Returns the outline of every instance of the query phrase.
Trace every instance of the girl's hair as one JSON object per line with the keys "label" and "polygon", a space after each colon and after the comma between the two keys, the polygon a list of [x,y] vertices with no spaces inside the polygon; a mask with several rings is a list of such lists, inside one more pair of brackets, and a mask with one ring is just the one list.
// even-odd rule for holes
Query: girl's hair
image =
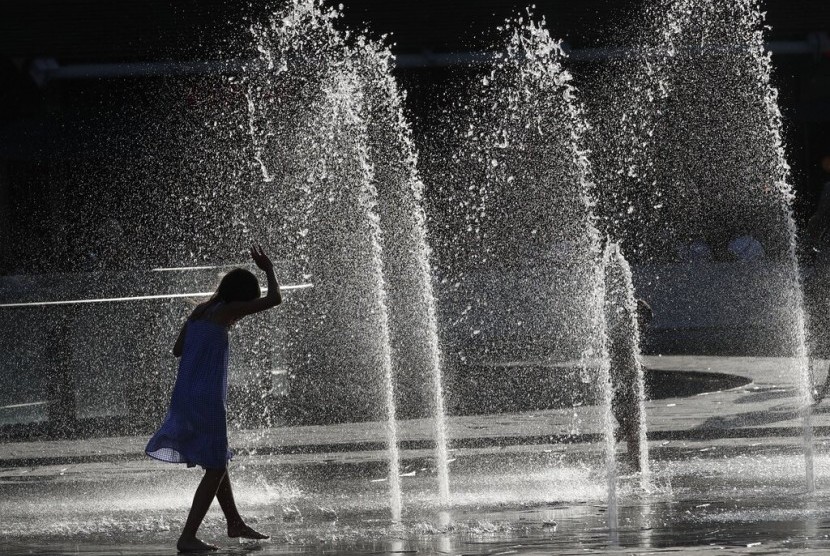
{"label": "girl's hair", "polygon": [[258,298],[262,295],[257,278],[250,271],[240,268],[236,268],[227,273],[222,279],[213,297],[214,300],[221,301],[226,303],[244,301],[250,301]]}

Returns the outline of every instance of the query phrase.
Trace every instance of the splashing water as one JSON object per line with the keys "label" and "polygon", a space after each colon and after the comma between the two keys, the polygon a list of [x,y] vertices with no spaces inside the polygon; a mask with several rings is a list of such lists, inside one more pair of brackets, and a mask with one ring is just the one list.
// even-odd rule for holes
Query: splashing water
{"label": "splashing water", "polygon": [[640,487],[647,492],[650,488],[650,473],[645,404],[646,395],[644,369],[640,359],[640,334],[637,302],[635,298],[631,269],[622,252],[618,243],[609,242],[606,246],[603,257],[603,264],[605,269],[606,305],[606,321],[611,349],[610,359],[612,368],[616,366],[619,377],[615,390],[622,389],[623,403],[636,404],[630,415],[637,429],[638,451],[635,455],[640,473]]}
{"label": "splashing water", "polygon": [[[756,350],[782,356],[789,373],[799,377],[807,491],[815,489],[812,468],[811,384],[801,275],[796,256],[796,229],[792,213],[793,196],[781,133],[781,115],[777,105],[777,93],[770,82],[771,62],[763,42],[763,15],[756,0],[655,2],[645,14],[646,21],[622,39],[635,43],[632,56],[612,62],[593,92],[591,116],[596,125],[591,135],[594,166],[603,192],[599,200],[605,231],[630,245],[629,254],[646,263],[681,262],[690,272],[713,273],[723,266],[717,259],[728,241],[737,239],[759,245],[754,260],[740,263],[743,297],[718,296],[717,303],[727,304],[731,313],[748,313],[762,298],[765,308],[765,332],[757,338],[749,337]],[[696,247],[702,255],[689,258]],[[715,287],[723,287],[725,276]]]}
{"label": "splashing water", "polygon": [[403,114],[402,97],[391,74],[391,51],[377,43],[367,42],[363,48],[361,77],[366,97],[370,99],[367,123],[370,140],[369,145],[374,165],[374,176],[377,184],[379,212],[384,233],[384,268],[389,296],[391,333],[398,404],[403,409],[401,417],[421,417],[421,407],[430,409],[427,413],[433,420],[433,434],[440,504],[447,506],[450,502],[448,459],[442,372],[435,300],[432,287],[431,255],[426,235],[426,218],[422,206],[423,184],[418,174],[416,150],[412,142],[410,127]]}
{"label": "splashing water", "polygon": [[[374,184],[373,166],[370,161],[367,145],[365,121],[357,111],[361,105],[361,96],[355,70],[350,67],[351,71],[336,72],[334,86],[326,92],[326,96],[332,99],[332,113],[324,114],[324,118],[341,126],[347,122],[358,129],[346,135],[358,138],[355,145],[357,158],[363,177],[363,185],[359,194],[359,201],[367,216],[371,246],[371,280],[375,285],[377,309],[378,345],[380,349],[383,383],[382,390],[386,413],[386,426],[388,450],[390,498],[392,521],[400,521],[402,510],[400,476],[400,458],[398,444],[394,383],[385,279],[383,274],[382,233],[380,226],[380,218],[377,213],[377,191]],[[328,131],[333,137],[344,130],[339,129]]]}
{"label": "splashing water", "polygon": [[[366,121],[366,107],[354,52],[334,29],[337,12],[323,9],[317,2],[294,2],[285,12],[274,17],[269,26],[259,28],[259,46],[266,72],[280,56],[287,73],[294,71],[306,81],[300,85],[305,94],[314,99],[314,109],[304,130],[309,139],[300,142],[310,150],[300,155],[312,163],[312,174],[296,192],[302,197],[309,189],[317,192],[299,204],[308,203],[302,230],[297,233],[308,250],[309,271],[320,285],[321,293],[307,303],[305,320],[296,330],[295,345],[310,352],[312,357],[297,357],[298,393],[308,410],[318,411],[330,403],[342,418],[385,419],[388,449],[390,507],[393,521],[400,521],[402,510],[394,383],[385,279],[383,271],[383,242]],[[255,143],[257,164],[262,164],[268,153],[275,164],[280,164],[281,149],[266,151],[261,140]],[[262,101],[265,132],[270,130],[273,114],[268,112],[268,96]],[[342,371],[334,368],[350,360],[354,376],[344,377]],[[332,397],[350,396],[349,405],[333,403]],[[364,395],[375,390],[376,402],[367,405]],[[361,388],[347,382],[356,378]],[[328,390],[334,380],[338,386]]]}
{"label": "splashing water", "polygon": [[[531,17],[508,21],[502,29],[507,49],[475,84],[472,97],[452,109],[465,115],[463,120],[454,119],[456,134],[450,141],[461,146],[448,163],[433,163],[441,194],[434,211],[442,219],[432,228],[447,288],[445,302],[451,323],[446,333],[456,348],[452,363],[456,376],[499,365],[509,370],[511,361],[541,361],[545,373],[561,372],[523,385],[526,392],[541,388],[568,389],[570,384],[591,383],[601,403],[609,504],[609,525],[616,530],[616,459],[604,307],[604,283],[601,248],[593,210],[591,171],[584,142],[587,126],[569,74],[563,67],[564,55],[560,43],[551,38],[545,26]],[[562,360],[575,363],[554,370],[543,365]],[[491,400],[479,398],[479,411],[486,411]],[[468,400],[479,388],[462,392]],[[572,402],[577,405],[595,400],[580,398]],[[513,401],[527,407],[533,402]],[[508,380],[495,374],[491,380]],[[579,422],[571,428],[578,434]]]}
{"label": "splashing water", "polygon": [[[301,322],[292,335],[293,367],[297,369],[292,393],[303,421],[324,422],[379,417],[378,412],[366,406],[366,394],[372,391],[376,369],[381,369],[390,458],[390,484],[393,518],[399,520],[401,512],[396,416],[419,416],[420,407],[432,408],[440,501],[449,504],[449,476],[440,353],[424,215],[421,203],[423,186],[416,171],[417,159],[401,104],[401,96],[391,75],[391,51],[379,42],[335,29],[340,11],[327,9],[317,2],[298,1],[253,30],[260,59],[248,83],[248,100],[255,91],[256,101],[248,103],[253,158],[265,179],[278,170],[296,185],[285,205],[299,207],[299,216],[289,225],[298,249],[304,253],[302,271],[315,279],[315,294],[293,317]],[[285,118],[295,122],[286,129]]]}
{"label": "splashing water", "polygon": [[[480,81],[447,182],[437,186],[451,219],[433,228],[442,276],[453,352],[447,357],[458,375],[491,363],[526,359],[579,361],[560,376],[546,377],[545,387],[592,382],[602,405],[609,528],[616,530],[617,469],[606,309],[615,303],[634,313],[630,267],[616,247],[602,252],[599,228],[635,247],[628,252],[647,260],[673,241],[695,241],[708,230],[729,228],[731,210],[760,229],[772,262],[754,285],[768,297],[789,370],[800,377],[807,489],[814,489],[809,377],[804,309],[789,180],[775,91],[770,84],[770,58],[763,50],[762,17],[754,0],[730,3],[675,2],[657,18],[655,37],[645,42],[638,57],[619,62],[620,102],[608,103],[620,119],[598,118],[606,147],[595,149],[599,163],[589,167],[585,118],[558,42],[551,39],[543,24],[522,20],[506,24],[507,51]],[[317,284],[281,316],[256,317],[261,330],[250,348],[238,351],[248,363],[291,369],[292,420],[309,423],[357,419],[380,419],[388,437],[389,506],[396,522],[403,512],[396,419],[402,414],[415,417],[423,405],[433,417],[440,504],[450,504],[445,404],[442,359],[418,160],[401,107],[403,98],[390,74],[391,55],[384,45],[334,29],[339,13],[308,1],[294,0],[285,11],[252,29],[259,61],[230,83],[241,88],[245,101],[237,143],[245,161],[230,171],[211,174],[194,202],[181,192],[179,204],[195,213],[177,231],[187,244],[186,226],[199,218],[205,221],[193,235],[224,250],[248,235],[272,238],[287,263],[288,274]],[[75,352],[74,368],[89,367],[77,383],[87,391],[106,390],[107,411],[138,413],[143,408],[136,398],[126,410],[120,386],[101,381],[93,369],[107,367],[112,357],[108,340],[85,353]],[[73,311],[61,324],[76,336],[104,337],[120,311]],[[143,308],[131,326],[152,322],[169,331],[181,324],[172,305],[163,317]],[[640,424],[642,482],[648,483],[648,459],[644,422]],[[598,167],[603,192],[595,218],[593,177]],[[624,296],[608,285],[609,267],[620,276]],[[201,245],[191,258],[201,262],[213,252]],[[140,337],[142,331],[119,327],[125,337]],[[642,393],[642,365],[637,365],[637,390]],[[39,345],[23,348],[47,359]],[[40,321],[25,324],[43,333]],[[638,345],[635,328],[627,339]],[[77,410],[86,418],[98,410]],[[476,394],[458,388],[456,396]],[[482,487],[482,501],[493,495]],[[573,480],[591,482],[585,473]]]}

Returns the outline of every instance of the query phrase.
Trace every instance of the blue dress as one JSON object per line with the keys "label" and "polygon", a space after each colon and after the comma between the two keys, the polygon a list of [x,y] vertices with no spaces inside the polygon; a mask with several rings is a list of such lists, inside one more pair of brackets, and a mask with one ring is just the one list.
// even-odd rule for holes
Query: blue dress
{"label": "blue dress", "polygon": [[[188,467],[199,465],[206,469],[220,469],[225,467],[233,454],[228,448],[226,414],[228,356],[228,332],[225,326],[208,320],[191,318],[187,322],[183,348],[169,410],[162,425],[148,442],[145,453],[152,458],[171,463],[186,463]],[[204,316],[209,316],[219,305],[209,308]]]}

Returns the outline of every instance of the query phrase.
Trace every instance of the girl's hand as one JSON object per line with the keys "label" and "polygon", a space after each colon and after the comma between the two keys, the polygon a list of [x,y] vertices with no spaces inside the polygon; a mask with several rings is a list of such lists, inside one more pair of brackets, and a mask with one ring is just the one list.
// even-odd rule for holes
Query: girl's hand
{"label": "girl's hand", "polygon": [[256,246],[251,246],[250,251],[251,256],[258,268],[266,272],[273,271],[273,263],[265,253],[262,248],[260,244]]}

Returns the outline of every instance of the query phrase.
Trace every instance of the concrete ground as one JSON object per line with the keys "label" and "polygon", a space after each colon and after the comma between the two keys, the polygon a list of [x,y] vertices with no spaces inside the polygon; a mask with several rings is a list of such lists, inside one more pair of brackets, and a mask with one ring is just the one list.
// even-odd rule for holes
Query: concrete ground
{"label": "concrete ground", "polygon": [[[239,453],[231,467],[241,510],[275,537],[271,544],[247,545],[223,544],[223,553],[235,554],[257,549],[265,554],[310,553],[426,553],[470,554],[694,551],[746,552],[819,551],[830,549],[826,525],[830,518],[830,467],[826,439],[830,426],[830,400],[818,404],[813,415],[818,493],[805,495],[798,372],[790,361],[775,357],[645,357],[647,367],[671,371],[704,371],[737,375],[751,379],[745,386],[683,398],[664,399],[647,403],[653,484],[644,492],[637,477],[622,469],[616,500],[608,497],[603,471],[598,410],[592,407],[498,415],[451,417],[448,422],[451,449],[451,506],[443,509],[437,501],[430,419],[400,422],[404,516],[400,525],[389,523],[384,428],[378,423],[368,423],[231,431],[231,444]],[[11,442],[0,445],[0,552],[14,555],[34,552],[46,554],[168,554],[185,514],[200,472],[151,461],[143,455],[145,437],[113,437],[82,440]],[[223,523],[219,510],[212,510],[202,529],[209,538],[221,539]],[[825,380],[827,362],[820,362],[814,381]],[[608,514],[617,508],[617,526],[610,527]]]}
{"label": "concrete ground", "polygon": [[[646,402],[649,439],[661,446],[701,440],[714,441],[736,438],[772,438],[801,435],[801,419],[798,412],[800,376],[794,362],[784,358],[754,357],[646,356],[643,363],[649,368],[670,371],[700,371],[741,376],[752,380],[747,385],[729,390],[705,393],[687,398],[672,398]],[[452,417],[448,419],[448,435],[452,446],[459,450],[500,446],[551,443],[564,439],[595,441],[601,433],[599,410],[595,407],[578,407],[573,409],[539,411],[523,413]],[[333,454],[356,451],[381,452],[385,446],[385,429],[379,422],[365,422],[330,425],[281,427],[265,430],[242,430],[229,433],[231,445],[241,454],[266,454],[278,456],[286,463],[294,458],[302,461],[324,458],[327,453]],[[142,458],[145,437],[108,437],[83,440],[65,440],[0,443],[0,467]],[[432,422],[428,419],[400,421],[398,434],[405,456],[408,451],[429,448],[432,444]],[[817,405],[812,423],[820,440],[830,430],[830,401]],[[820,385],[826,380],[828,361],[821,361],[815,365],[814,380]]]}

